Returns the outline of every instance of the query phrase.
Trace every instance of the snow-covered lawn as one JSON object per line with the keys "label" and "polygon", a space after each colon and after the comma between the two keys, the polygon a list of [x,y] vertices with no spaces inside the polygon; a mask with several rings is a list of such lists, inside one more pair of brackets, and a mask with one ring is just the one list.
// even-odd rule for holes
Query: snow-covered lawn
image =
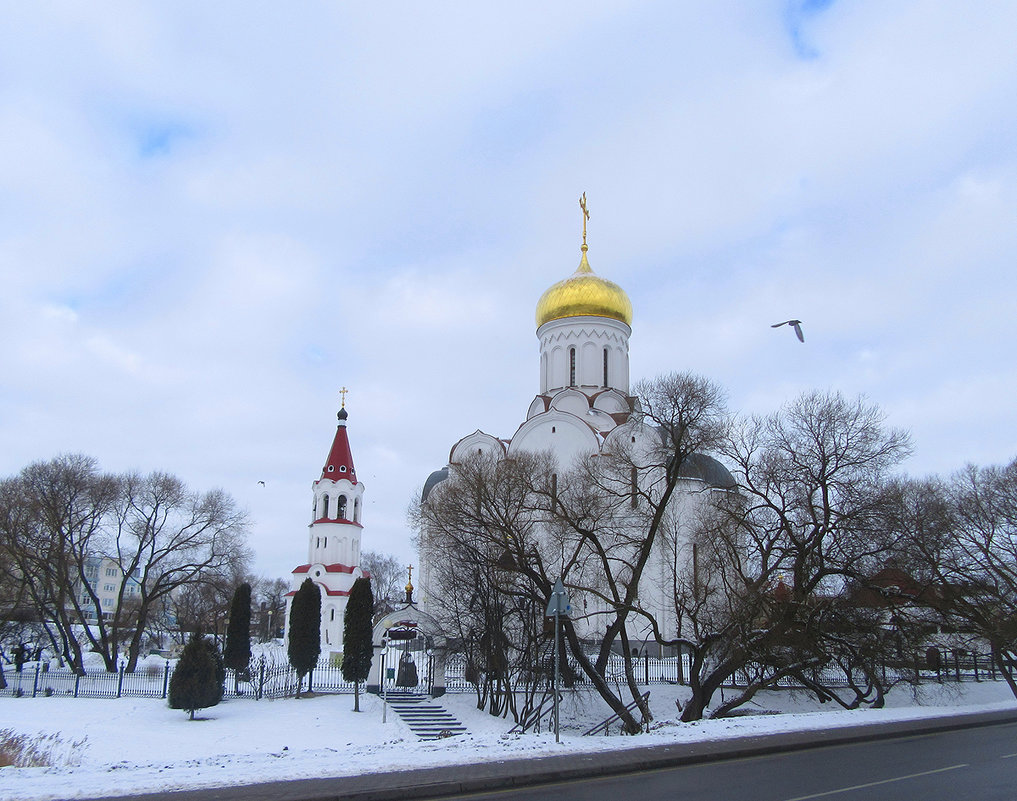
{"label": "snow-covered lawn", "polygon": [[390,709],[383,724],[381,699],[373,696],[361,696],[362,713],[354,713],[352,695],[329,695],[276,701],[236,699],[202,711],[194,722],[159,699],[0,698],[0,727],[33,736],[57,733],[65,744],[84,740],[80,746],[61,751],[76,764],[51,767],[0,768],[0,798],[11,801],[90,797],[374,772],[711,739],[947,714],[951,712],[1014,708],[1016,704],[1003,683],[984,682],[926,687],[917,703],[906,690],[894,692],[887,709],[844,712],[819,707],[812,699],[768,693],[751,711],[782,711],[693,724],[678,724],[675,698],[685,693],[682,687],[652,685],[650,699],[656,719],[651,733],[637,737],[580,737],[581,728],[604,717],[600,700],[586,694],[569,699],[563,706],[562,742],[556,745],[553,734],[507,735],[512,723],[477,711],[472,695],[447,695],[441,702],[471,730],[468,736],[429,742],[419,741]]}

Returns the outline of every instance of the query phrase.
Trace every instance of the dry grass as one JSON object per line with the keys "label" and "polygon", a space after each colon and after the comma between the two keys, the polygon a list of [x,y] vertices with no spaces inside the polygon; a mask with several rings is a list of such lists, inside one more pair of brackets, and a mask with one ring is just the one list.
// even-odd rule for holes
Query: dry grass
{"label": "dry grass", "polygon": [[63,765],[71,766],[79,764],[80,758],[79,752],[86,742],[87,738],[76,741],[66,741],[56,734],[30,736],[18,733],[11,729],[1,729],[0,734],[0,767],[41,767]]}

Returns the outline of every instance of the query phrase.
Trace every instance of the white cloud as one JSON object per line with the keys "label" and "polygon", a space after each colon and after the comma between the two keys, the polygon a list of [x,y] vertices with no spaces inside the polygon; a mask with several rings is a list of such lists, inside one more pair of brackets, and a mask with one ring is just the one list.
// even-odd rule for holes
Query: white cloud
{"label": "white cloud", "polygon": [[[1017,428],[1005,405],[1017,388],[1012,372],[1015,229],[1017,52],[1012,46],[1013,10],[956,3],[890,6],[871,1],[831,4],[799,21],[800,36],[815,55],[800,57],[783,4],[523,3],[507,9],[447,2],[402,9],[183,4],[161,7],[12,7],[0,43],[1,182],[0,217],[0,432],[3,474],[69,449],[91,452],[109,469],[169,469],[198,487],[224,485],[253,512],[259,572],[283,574],[303,558],[308,491],[332,438],[338,386],[349,386],[350,437],[369,491],[365,543],[412,559],[403,513],[413,494],[459,436],[476,428],[511,435],[538,386],[532,311],[541,292],[578,264],[580,192],[589,193],[592,267],[628,290],[634,304],[633,376],[689,367],[727,386],[734,407],[761,412],[812,386],[866,394],[916,434],[916,471],[1012,457]],[[805,320],[806,345],[769,324],[793,316]]]}

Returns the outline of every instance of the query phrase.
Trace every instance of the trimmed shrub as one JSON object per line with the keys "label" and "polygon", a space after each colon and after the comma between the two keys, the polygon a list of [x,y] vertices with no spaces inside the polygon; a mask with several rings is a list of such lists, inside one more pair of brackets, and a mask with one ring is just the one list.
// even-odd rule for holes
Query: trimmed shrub
{"label": "trimmed shrub", "polygon": [[225,671],[218,649],[214,642],[194,634],[184,649],[179,661],[170,679],[168,704],[171,708],[186,710],[193,721],[195,710],[217,705],[222,700]]}

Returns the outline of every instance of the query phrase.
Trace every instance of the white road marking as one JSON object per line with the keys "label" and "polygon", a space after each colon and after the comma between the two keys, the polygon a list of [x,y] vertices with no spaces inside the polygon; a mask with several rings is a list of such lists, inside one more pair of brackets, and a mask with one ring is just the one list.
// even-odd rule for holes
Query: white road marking
{"label": "white road marking", "polygon": [[956,765],[928,771],[852,786],[794,798],[787,801],[807,801],[807,799],[813,799],[848,792],[855,790],[896,782],[918,777],[935,774],[957,769],[969,766],[966,763]]}

